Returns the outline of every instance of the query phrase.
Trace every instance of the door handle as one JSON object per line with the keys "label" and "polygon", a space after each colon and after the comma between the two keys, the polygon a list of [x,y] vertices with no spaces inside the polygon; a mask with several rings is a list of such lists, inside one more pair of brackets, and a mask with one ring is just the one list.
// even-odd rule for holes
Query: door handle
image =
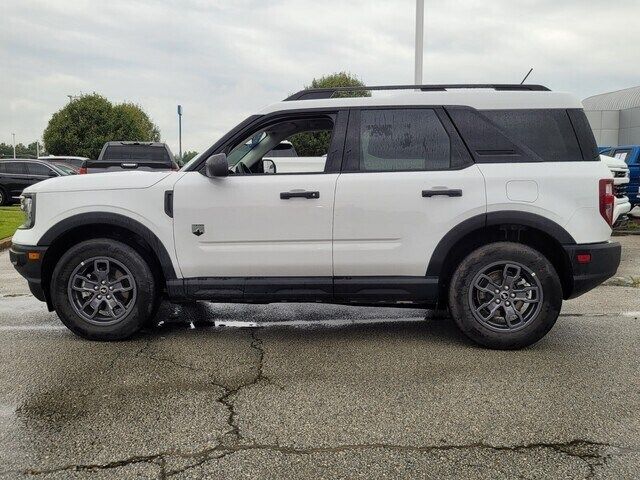
{"label": "door handle", "polygon": [[431,190],[422,190],[422,197],[444,196],[453,197],[462,197],[462,189],[433,189]]}
{"label": "door handle", "polygon": [[280,192],[280,198],[284,200],[294,198],[298,198],[317,199],[320,195],[320,191],[294,191],[290,192]]}

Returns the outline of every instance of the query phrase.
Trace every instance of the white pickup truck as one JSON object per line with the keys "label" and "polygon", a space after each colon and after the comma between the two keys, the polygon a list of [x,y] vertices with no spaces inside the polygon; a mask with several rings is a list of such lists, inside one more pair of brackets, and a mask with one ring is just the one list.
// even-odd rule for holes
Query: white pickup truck
{"label": "white pickup truck", "polygon": [[627,195],[627,189],[630,182],[629,169],[626,163],[620,159],[604,155],[600,155],[601,160],[611,171],[614,177],[614,191],[615,199],[613,219],[614,224],[619,221],[622,217],[630,212],[631,208],[631,204]]}

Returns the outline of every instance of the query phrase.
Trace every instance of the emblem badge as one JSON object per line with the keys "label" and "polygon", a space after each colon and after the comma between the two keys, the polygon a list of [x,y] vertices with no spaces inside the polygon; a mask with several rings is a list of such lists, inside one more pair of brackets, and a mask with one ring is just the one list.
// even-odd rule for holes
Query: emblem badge
{"label": "emblem badge", "polygon": [[204,234],[205,232],[205,228],[203,224],[192,224],[192,233],[197,236],[200,236]]}

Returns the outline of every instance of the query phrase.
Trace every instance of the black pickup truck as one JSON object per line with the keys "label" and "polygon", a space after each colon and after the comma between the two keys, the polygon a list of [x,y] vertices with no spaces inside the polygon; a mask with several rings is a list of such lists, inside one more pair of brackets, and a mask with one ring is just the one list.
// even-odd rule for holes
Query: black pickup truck
{"label": "black pickup truck", "polygon": [[159,142],[115,141],[110,141],[105,144],[96,160],[88,160],[86,164],[87,169],[87,173],[95,173],[109,171],[136,170],[178,170],[178,166],[174,159],[173,155],[167,144]]}

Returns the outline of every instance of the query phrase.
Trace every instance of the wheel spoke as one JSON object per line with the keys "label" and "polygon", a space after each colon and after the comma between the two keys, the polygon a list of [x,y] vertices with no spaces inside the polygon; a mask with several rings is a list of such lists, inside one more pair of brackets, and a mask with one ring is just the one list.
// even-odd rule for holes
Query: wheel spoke
{"label": "wheel spoke", "polygon": [[126,292],[133,290],[133,283],[132,279],[130,275],[126,275],[119,278],[115,281],[109,285],[111,293]]}
{"label": "wheel spoke", "polygon": [[495,294],[496,290],[499,290],[499,286],[486,274],[481,274],[477,279],[474,285],[480,291],[492,294]]}
{"label": "wheel spoke", "polygon": [[510,288],[512,288],[515,282],[520,279],[521,273],[521,269],[519,266],[511,264],[505,264],[503,271],[503,281],[502,286],[507,286]]}
{"label": "wheel spoke", "polygon": [[505,321],[509,329],[515,328],[511,321],[518,319],[521,322],[523,322],[523,318],[519,311],[515,308],[513,304],[507,305],[505,304],[503,308],[505,313]]}
{"label": "wheel spoke", "polygon": [[527,303],[539,303],[539,291],[538,287],[525,287],[520,289],[516,289],[511,292],[516,295],[511,299],[514,301],[519,301]]}
{"label": "wheel spoke", "polygon": [[94,272],[97,277],[102,281],[108,281],[108,277],[110,270],[110,261],[103,259],[98,259],[94,261]]}
{"label": "wheel spoke", "polygon": [[[500,306],[499,304],[492,300],[492,301],[487,302],[476,309],[476,313],[486,321],[492,318]],[[489,311],[488,315],[483,315],[482,312],[484,309],[488,309]]]}

